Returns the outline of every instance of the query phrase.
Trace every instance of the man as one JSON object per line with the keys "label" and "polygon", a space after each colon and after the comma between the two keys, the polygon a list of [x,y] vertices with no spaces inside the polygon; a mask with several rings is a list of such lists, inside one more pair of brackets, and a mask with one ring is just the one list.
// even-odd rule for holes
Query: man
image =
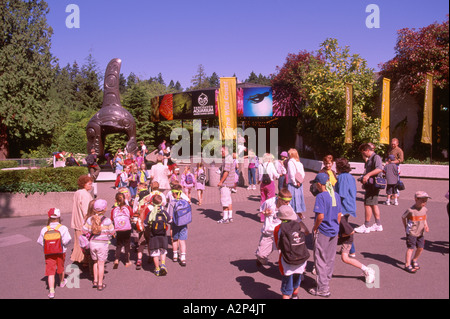
{"label": "man", "polygon": [[223,218],[217,222],[220,224],[225,224],[233,222],[232,215],[232,207],[231,190],[235,185],[235,170],[233,164],[233,159],[229,152],[228,147],[221,147],[223,161],[221,169],[221,178],[217,186],[218,186],[220,190],[221,202],[223,210]]}
{"label": "man", "polygon": [[388,154],[389,155],[393,155],[395,156],[395,160],[391,162],[398,165],[404,162],[404,155],[403,150],[397,145],[399,145],[399,141],[397,138],[393,138],[391,141],[390,148]]}
{"label": "man", "polygon": [[[359,150],[364,158],[367,158],[364,175],[360,181],[361,181],[365,190],[364,202],[365,216],[365,223],[359,227],[355,228],[355,232],[360,233],[368,233],[372,231],[383,231],[380,219],[380,211],[378,205],[378,201],[379,189],[374,187],[374,178],[378,176],[383,171],[382,160],[380,156],[375,153],[373,148],[368,142],[360,146]],[[374,216],[375,222],[371,227],[369,225],[372,215]]]}
{"label": "man", "polygon": [[159,183],[159,190],[165,194],[171,189],[169,180],[170,172],[169,168],[165,165],[163,165],[163,156],[161,155],[157,155],[156,160],[157,160],[157,164],[152,166],[149,173],[151,181],[153,182],[155,181]]}
{"label": "man", "polygon": [[326,297],[330,297],[329,284],[332,277],[338,240],[339,228],[342,213],[340,196],[335,191],[329,182],[329,175],[326,173],[319,173],[314,180],[315,186],[319,192],[316,198],[314,207],[315,219],[312,231],[314,235],[314,260],[317,276],[316,281],[318,286],[309,290],[309,293],[316,296]]}

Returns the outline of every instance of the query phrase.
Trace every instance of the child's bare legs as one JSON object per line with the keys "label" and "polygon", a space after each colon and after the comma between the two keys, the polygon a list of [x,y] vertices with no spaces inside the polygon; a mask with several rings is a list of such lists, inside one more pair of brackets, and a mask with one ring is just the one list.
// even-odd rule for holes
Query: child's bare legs
{"label": "child's bare legs", "polygon": [[414,249],[407,249],[405,262],[405,266],[407,267],[411,265],[411,261],[416,262],[422,253],[423,252],[423,248],[417,248],[415,253],[414,256],[415,257],[411,257],[413,256]]}
{"label": "child's bare legs", "polygon": [[198,198],[199,203],[197,204],[201,205],[202,203],[203,191],[201,190],[197,190]]}
{"label": "child's bare legs", "polygon": [[103,285],[104,269],[104,265],[105,263],[106,262],[97,260],[98,261],[94,261],[94,267],[93,265],[94,275],[94,283],[97,283],[98,287],[102,287]]}
{"label": "child's bare legs", "polygon": [[353,266],[357,268],[361,269],[362,265],[358,260],[354,258],[350,258],[348,253],[344,253],[344,251],[341,255],[341,260],[345,263]]}

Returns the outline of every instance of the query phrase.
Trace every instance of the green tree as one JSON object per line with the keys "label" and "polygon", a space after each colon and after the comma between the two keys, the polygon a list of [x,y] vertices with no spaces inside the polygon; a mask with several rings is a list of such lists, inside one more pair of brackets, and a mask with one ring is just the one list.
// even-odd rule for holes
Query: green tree
{"label": "green tree", "polygon": [[204,66],[201,64],[198,66],[197,73],[192,77],[191,82],[194,85],[189,89],[192,90],[200,89],[205,88],[210,86],[209,81],[205,72]]}
{"label": "green tree", "polygon": [[49,92],[54,76],[54,70],[52,66],[54,59],[50,51],[51,43],[52,28],[47,24],[46,15],[49,10],[46,2],[38,0],[23,1],[19,0],[1,1],[0,22],[0,122],[6,133],[0,135],[0,149],[4,150],[0,157],[4,157],[8,144],[15,147],[11,150],[11,155],[17,156],[21,149],[25,149],[40,143],[49,138],[54,128],[57,124],[56,115],[58,113],[57,104],[48,100]]}

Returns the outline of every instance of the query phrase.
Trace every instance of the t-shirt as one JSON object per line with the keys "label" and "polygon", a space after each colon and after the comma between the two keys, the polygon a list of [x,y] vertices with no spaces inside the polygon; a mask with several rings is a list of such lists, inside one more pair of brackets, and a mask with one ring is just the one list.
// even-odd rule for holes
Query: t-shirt
{"label": "t-shirt", "polygon": [[389,163],[385,165],[384,170],[386,178],[387,184],[392,185],[393,185],[397,184],[399,176],[398,170],[398,166],[396,164],[392,163]]}
{"label": "t-shirt", "polygon": [[316,197],[314,208],[314,212],[316,213],[315,219],[317,218],[317,214],[323,214],[324,217],[318,229],[322,234],[328,237],[333,237],[337,235],[339,230],[338,215],[342,212],[341,205],[341,201],[340,197],[336,192],[335,195],[336,204],[333,208],[331,195],[326,191],[319,193]]}
{"label": "t-shirt", "polygon": [[424,207],[419,210],[416,209],[414,205],[402,215],[402,219],[407,219],[406,234],[413,236],[418,237],[422,236],[424,232],[426,218],[427,216],[427,211],[428,211],[426,207]]}
{"label": "t-shirt", "polygon": [[223,187],[224,186],[231,188],[235,186],[235,171],[232,158],[231,155],[227,155],[229,156],[225,157],[224,162],[221,169],[221,179],[224,173],[224,172],[228,172],[228,176],[227,177],[223,183]]}
{"label": "t-shirt", "polygon": [[354,217],[356,217],[356,198],[357,190],[356,183],[354,178],[351,174],[347,173],[342,173],[338,175],[337,182],[335,186],[335,190],[341,198],[341,202],[342,214],[349,214]]}
{"label": "t-shirt", "polygon": [[352,244],[353,242],[353,234],[354,230],[352,226],[348,222],[347,218],[343,217],[340,221],[339,230],[339,234],[338,245],[347,244]]}

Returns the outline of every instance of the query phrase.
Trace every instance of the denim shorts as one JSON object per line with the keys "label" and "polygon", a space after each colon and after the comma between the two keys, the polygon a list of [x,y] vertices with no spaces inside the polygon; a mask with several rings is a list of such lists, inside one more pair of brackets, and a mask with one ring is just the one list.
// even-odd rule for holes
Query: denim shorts
{"label": "denim shorts", "polygon": [[300,286],[301,280],[301,274],[295,274],[288,276],[284,276],[282,277],[281,294],[290,296],[293,294],[294,290],[298,288]]}
{"label": "denim shorts", "polygon": [[188,236],[188,230],[187,225],[181,226],[179,226],[172,224],[172,230],[173,240],[187,240]]}

